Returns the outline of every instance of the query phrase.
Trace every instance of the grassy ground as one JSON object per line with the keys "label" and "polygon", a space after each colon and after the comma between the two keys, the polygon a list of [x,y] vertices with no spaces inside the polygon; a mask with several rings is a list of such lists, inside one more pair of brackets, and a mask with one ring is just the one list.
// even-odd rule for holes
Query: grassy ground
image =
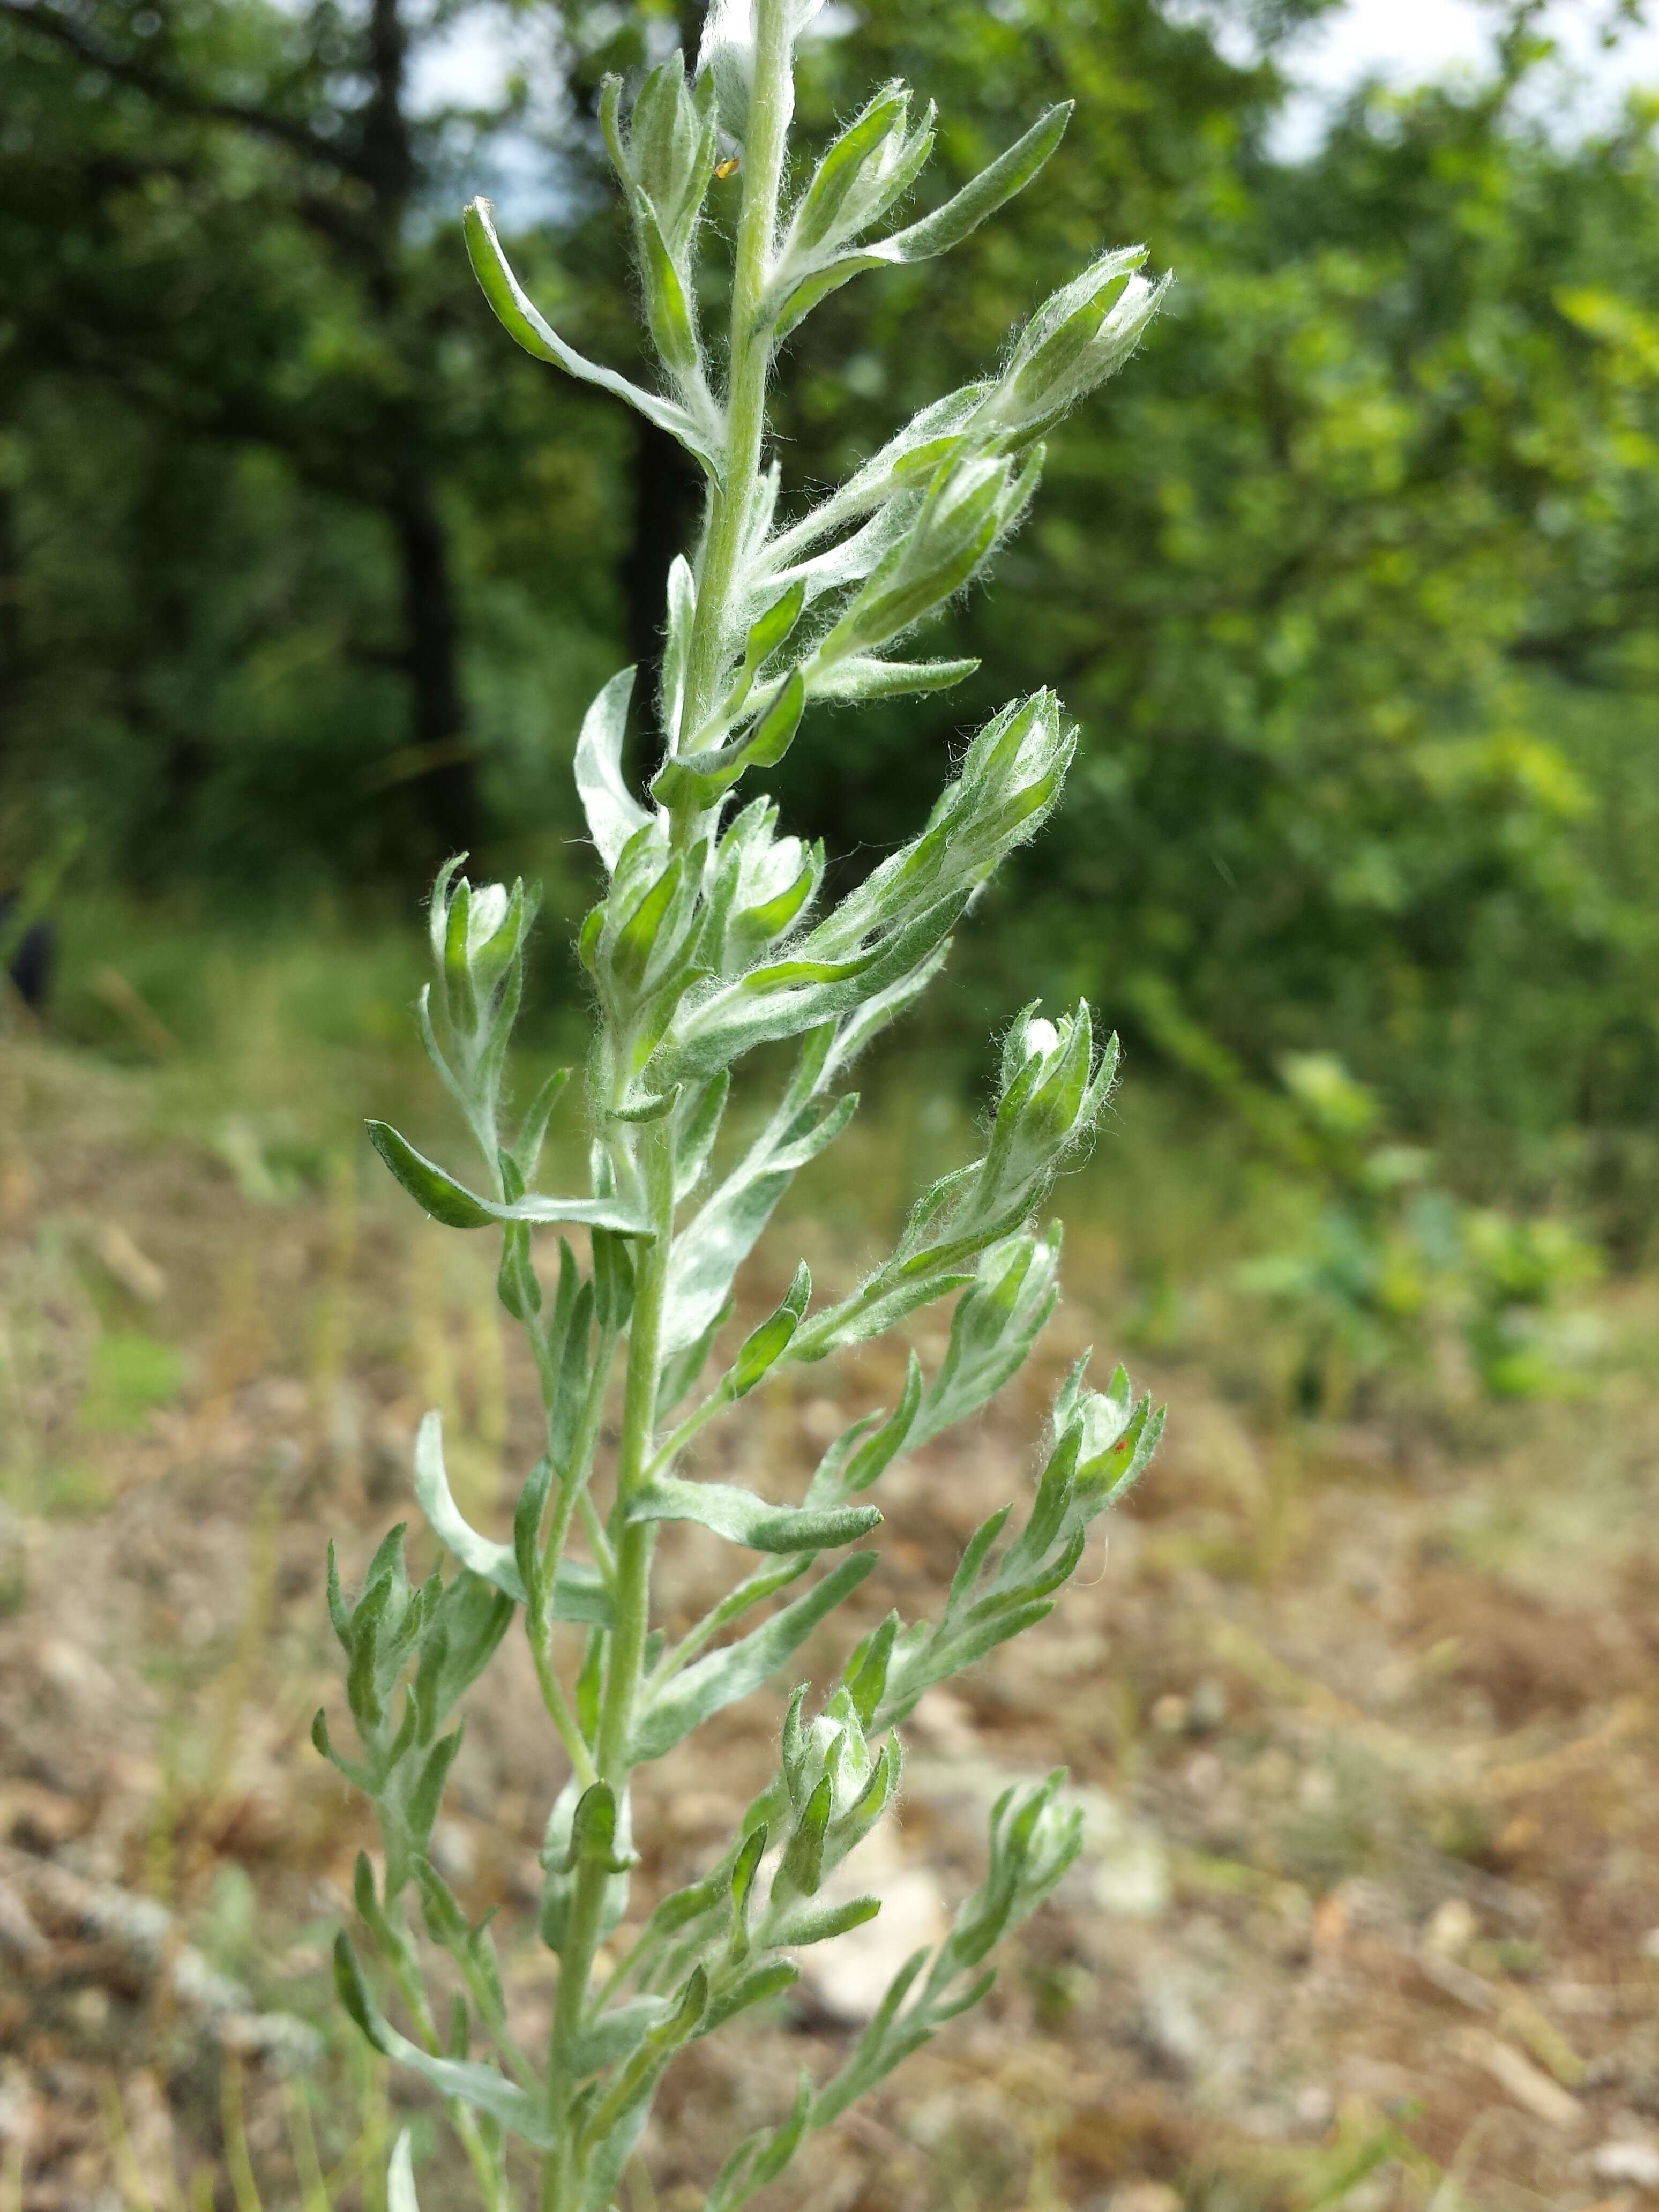
{"label": "grassy ground", "polygon": [[[629,2212],[688,2212],[732,2133],[781,2109],[797,2068],[832,2063],[878,1973],[975,1875],[987,1802],[1006,1778],[1068,1761],[1090,1814],[1086,1861],[1005,1965],[999,1991],[805,2160],[775,2201],[820,2212],[1145,2212],[1623,2206],[1659,2202],[1658,1377],[1651,1283],[1597,1291],[1574,1388],[1520,1407],[1485,1404],[1451,1360],[1291,1413],[1306,1346],[1228,1286],[1232,1267],[1293,1229],[1308,1201],[1131,1073],[1113,1129],[1064,1191],[1070,1293],[1041,1372],[893,1476],[867,1614],[927,1607],[975,1521],[1030,1480],[1034,1430],[1056,1373],[1091,1337],[1171,1401],[1170,1440],[1140,1493],[1048,1626],[919,1711],[901,1833],[873,1872],[886,1916],[763,2030],[684,2063],[628,2191]],[[415,1422],[441,1404],[472,1511],[498,1517],[534,1447],[533,1395],[494,1309],[489,1255],[415,1218],[360,1146],[360,1115],[393,1103],[417,1136],[440,1124],[404,1041],[414,934],[335,951],[123,935],[93,916],[72,944],[57,1029],[0,1042],[0,2209],[377,2206],[389,2087],[332,2017],[325,1963],[364,1824],[307,1740],[312,1712],[338,1706],[319,1588],[326,1535],[358,1566],[404,1505]],[[553,1767],[528,1671],[511,1664],[499,1700],[476,1711],[440,1844],[471,1907],[498,1903],[514,2011],[533,2038],[551,1993],[528,1911]],[[868,1123],[802,1188],[758,1304],[805,1249],[820,1279],[850,1273],[918,1174],[966,1139],[967,1121],[898,1059],[877,1072]],[[771,1763],[776,1710],[756,1699],[653,1775],[638,1814],[644,1894],[693,1873]],[[786,1495],[852,1410],[891,1399],[897,1355],[879,1352],[769,1395],[732,1446],[732,1470]],[[665,1607],[698,1611],[720,1571],[713,1539],[684,1529],[664,1547]],[[428,2204],[470,2202],[431,2166]]]}

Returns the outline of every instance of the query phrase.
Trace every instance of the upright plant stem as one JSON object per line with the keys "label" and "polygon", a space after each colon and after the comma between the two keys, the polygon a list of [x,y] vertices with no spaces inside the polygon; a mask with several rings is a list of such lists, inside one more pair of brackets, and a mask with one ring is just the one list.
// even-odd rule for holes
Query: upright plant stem
{"label": "upright plant stem", "polygon": [[672,1116],[647,1133],[647,1182],[654,1236],[640,1263],[629,1340],[622,1432],[617,1475],[616,1624],[611,1638],[597,1747],[599,1777],[620,1791],[629,1775],[635,1710],[649,1621],[649,1581],[655,1524],[628,1522],[626,1509],[644,1478],[653,1449],[664,1312],[673,1234],[675,1168]]}
{"label": "upright plant stem", "polygon": [[[630,1747],[649,1619],[653,1525],[626,1522],[626,1503],[641,1484],[654,1444],[663,1317],[672,1244],[675,1186],[672,1120],[647,1133],[646,1170],[654,1237],[641,1258],[629,1340],[621,1442],[617,1476],[616,1619],[609,1639],[596,1756],[598,1776],[622,1797],[631,1767]],[[577,2084],[571,2057],[585,2022],[609,1875],[605,1864],[585,1858],[578,1867],[561,1960],[550,2051],[551,2114],[562,2146],[544,2167],[544,2204],[552,2212],[562,2212],[580,2179],[569,2168],[569,2101]]]}
{"label": "upright plant stem", "polygon": [[[776,229],[793,86],[788,0],[757,0],[757,48],[731,311],[726,445],[720,477],[712,487],[701,556],[683,725],[671,738],[683,741],[709,711],[724,664],[750,508],[762,461],[771,350],[763,311]],[[649,1620],[654,1525],[628,1522],[627,1504],[647,1475],[654,1448],[663,1318],[672,1247],[675,1176],[672,1116],[645,1134],[647,1182],[654,1238],[641,1256],[628,1347],[623,1427],[617,1467],[613,1595],[615,1625],[609,1638],[595,1758],[598,1777],[621,1795],[626,1788]],[[608,1876],[604,1866],[585,1860],[577,1871],[556,1995],[550,2057],[550,2112],[562,2147],[544,2162],[543,2198],[546,2212],[562,2212],[580,2187],[568,2143],[570,2101],[577,2086],[571,2057],[585,2022]],[[676,841],[684,843],[695,830],[695,816],[674,822]]]}
{"label": "upright plant stem", "polygon": [[769,326],[763,313],[775,238],[787,132],[793,106],[789,0],[757,0],[757,54],[744,158],[744,191],[737,239],[731,317],[726,444],[720,479],[710,489],[708,522],[698,566],[696,601],[680,743],[688,739],[712,708],[735,611],[732,605],[753,491],[760,473],[764,436],[766,388],[772,352]]}

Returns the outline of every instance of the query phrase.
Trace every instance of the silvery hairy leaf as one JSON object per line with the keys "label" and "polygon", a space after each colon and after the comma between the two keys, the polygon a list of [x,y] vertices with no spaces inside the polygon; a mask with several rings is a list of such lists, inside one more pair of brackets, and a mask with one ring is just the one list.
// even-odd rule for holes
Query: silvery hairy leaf
{"label": "silvery hairy leaf", "polygon": [[647,810],[628,791],[622,773],[622,753],[636,672],[631,666],[611,679],[596,696],[585,717],[575,749],[574,775],[591,836],[608,870],[614,869],[618,857],[631,837],[650,820]]}
{"label": "silvery hairy leaf", "polygon": [[342,2005],[375,2049],[414,2072],[446,2097],[457,2099],[488,2117],[535,2148],[552,2148],[542,2100],[507,2081],[492,2065],[433,2056],[392,2027],[375,2002],[348,1939],[343,1933],[336,1941],[335,1984]]}
{"label": "silvery hairy leaf", "polygon": [[386,2186],[386,2212],[420,2212],[413,2175],[411,2139],[408,2130],[404,2129],[398,2134],[389,2161]]}
{"label": "silvery hairy leaf", "polygon": [[[489,1540],[471,1528],[456,1505],[448,1482],[442,1450],[441,1415],[434,1411],[424,1416],[417,1434],[415,1458],[415,1496],[434,1534],[457,1563],[487,1581],[519,1605],[527,1603],[526,1589],[514,1547]],[[604,1627],[611,1625],[614,1611],[599,1576],[578,1560],[562,1559],[553,1584],[551,1613],[554,1619]]]}
{"label": "silvery hairy leaf", "polygon": [[717,448],[711,425],[681,405],[646,391],[617,373],[591,362],[563,341],[533,305],[512,270],[497,238],[491,204],[481,198],[469,204],[465,219],[466,243],[474,271],[493,311],[508,333],[526,352],[621,399],[679,442],[707,467],[717,465]]}
{"label": "silvery hairy leaf", "polygon": [[878,1509],[852,1506],[823,1510],[769,1505],[752,1493],[734,1486],[689,1481],[665,1476],[642,1487],[629,1503],[629,1520],[677,1520],[695,1522],[732,1541],[762,1552],[787,1553],[839,1547],[870,1533],[883,1519]]}
{"label": "silvery hairy leaf", "polygon": [[792,331],[817,303],[861,271],[886,265],[902,265],[928,259],[951,249],[1033,179],[1054,150],[1069,121],[1072,102],[1051,107],[1026,133],[934,212],[883,240],[843,252],[799,252],[787,261],[776,287],[773,312],[779,337]]}
{"label": "silvery hairy leaf", "polygon": [[737,1642],[694,1662],[652,1696],[640,1721],[635,1743],[635,1757],[641,1760],[658,1759],[713,1715],[759,1687],[781,1667],[824,1617],[856,1589],[876,1564],[875,1553],[860,1553],[844,1559],[811,1589]]}

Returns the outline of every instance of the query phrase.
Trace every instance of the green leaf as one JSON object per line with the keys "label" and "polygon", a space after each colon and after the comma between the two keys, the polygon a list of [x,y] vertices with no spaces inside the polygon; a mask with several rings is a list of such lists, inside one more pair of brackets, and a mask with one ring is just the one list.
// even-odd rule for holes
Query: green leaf
{"label": "green leaf", "polygon": [[706,1656],[672,1678],[651,1698],[638,1724],[631,1756],[637,1764],[659,1758],[714,1714],[762,1686],[830,1612],[854,1591],[877,1564],[875,1553],[857,1553],[842,1562],[814,1588],[734,1644]]}
{"label": "green leaf", "polygon": [[788,1840],[772,1887],[774,1899],[814,1895],[821,1884],[825,1834],[834,1807],[834,1786],[831,1776],[825,1772],[816,1784]]}
{"label": "green leaf", "polygon": [[338,1935],[335,1948],[335,1983],[341,2004],[374,2047],[383,2055],[416,2074],[445,2097],[458,2099],[504,2127],[538,2150],[555,2148],[541,2100],[507,2081],[495,2068],[480,2063],[435,2057],[421,2049],[390,2025],[375,2003],[347,1936]]}
{"label": "green leaf", "polygon": [[787,1348],[799,1325],[811,1297],[811,1275],[804,1261],[799,1267],[790,1289],[776,1310],[750,1334],[742,1346],[722,1386],[732,1398],[740,1398],[757,1385]]}
{"label": "green leaf", "polygon": [[653,817],[627,788],[621,767],[627,720],[637,671],[630,666],[611,678],[599,692],[584,717],[575,750],[574,773],[590,834],[608,870],[613,870],[619,855],[633,835]]}
{"label": "green leaf", "polygon": [[[435,1535],[455,1560],[520,1605],[527,1602],[527,1593],[514,1547],[485,1537],[467,1523],[453,1498],[442,1452],[441,1415],[434,1411],[424,1416],[417,1433],[415,1459],[415,1496]],[[551,1613],[555,1620],[609,1627],[614,1618],[610,1598],[596,1570],[580,1560],[561,1559],[555,1578]]]}
{"label": "green leaf", "polygon": [[933,692],[953,686],[975,673],[981,663],[975,658],[908,662],[888,661],[872,656],[853,653],[837,659],[811,682],[811,696],[850,702]]}
{"label": "green leaf", "polygon": [[805,702],[805,681],[800,669],[792,672],[744,740],[741,748],[743,766],[767,768],[778,764],[787,751],[799,725]]}
{"label": "green leaf", "polygon": [[794,1986],[799,1977],[799,1969],[788,1960],[774,1960],[750,1969],[734,1983],[714,1996],[697,2032],[700,2037],[714,2033],[742,2011],[768,1999],[782,1995]]}
{"label": "green leaf", "polygon": [[803,1904],[793,1907],[768,1926],[768,1941],[792,1949],[832,1939],[876,1918],[882,1909],[879,1899],[868,1895],[839,1903]]}
{"label": "green leaf", "polygon": [[612,968],[626,984],[636,989],[643,981],[665,918],[678,895],[684,872],[684,857],[676,854],[637,902],[617,932],[611,953]]}
{"label": "green leaf", "polygon": [[805,582],[798,580],[751,625],[745,641],[744,658],[746,666],[757,671],[794,631],[805,604]]}
{"label": "green leaf", "polygon": [[883,1519],[878,1509],[852,1506],[819,1510],[770,1505],[741,1487],[665,1478],[645,1487],[630,1500],[627,1517],[630,1522],[669,1520],[694,1522],[732,1541],[768,1553],[787,1553],[839,1547],[870,1533]]}
{"label": "green leaf", "polygon": [[1053,106],[1014,143],[937,210],[883,241],[872,249],[881,259],[907,264],[931,258],[951,249],[1035,179],[1057,147],[1069,121],[1074,103],[1067,101]]}
{"label": "green leaf", "polygon": [[682,406],[647,392],[616,373],[587,360],[562,340],[526,295],[504,254],[495,228],[493,208],[486,199],[476,198],[465,210],[464,228],[470,260],[488,301],[505,329],[526,351],[623,400],[674,438],[711,469],[719,466],[719,453],[701,424]]}
{"label": "green leaf", "polygon": [[691,303],[680,270],[662,230],[654,207],[641,195],[635,195],[633,203],[651,333],[660,357],[677,378],[688,382],[700,372],[700,351]]}
{"label": "green leaf", "polygon": [[388,2166],[386,2202],[386,2212],[420,2212],[414,2182],[410,2134],[405,2128],[398,2136]]}
{"label": "green leaf", "polygon": [[619,1813],[615,1792],[605,1782],[595,1782],[579,1798],[572,1820],[570,1841],[560,1870],[568,1874],[583,1862],[598,1865],[608,1875],[624,1874],[638,1863],[636,1854],[617,1849]]}
{"label": "green leaf", "polygon": [[533,1193],[511,1204],[479,1198],[415,1149],[386,1123],[371,1119],[366,1125],[370,1141],[399,1182],[431,1217],[453,1228],[472,1229],[502,1223],[575,1223],[649,1240],[652,1231],[613,1199],[556,1199]]}

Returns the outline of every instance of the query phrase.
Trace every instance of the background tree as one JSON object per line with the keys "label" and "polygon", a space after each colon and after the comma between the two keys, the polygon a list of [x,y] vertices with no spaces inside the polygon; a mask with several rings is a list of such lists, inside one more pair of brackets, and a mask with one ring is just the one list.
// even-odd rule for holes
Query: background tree
{"label": "background tree", "polygon": [[[1195,1066],[1208,1037],[1265,1079],[1286,1051],[1334,1047],[1472,1178],[1600,1192],[1638,1242],[1659,1199],[1651,1111],[1659,1056],[1650,978],[1659,917],[1645,852],[1659,816],[1650,673],[1659,648],[1652,544],[1659,212],[1650,107],[1579,136],[1539,124],[1547,61],[1531,7],[1515,10],[1486,81],[1401,96],[1362,90],[1306,159],[1274,150],[1301,6],[1252,10],[1260,60],[1146,0],[1041,0],[994,12],[957,0],[869,0],[858,39],[884,70],[939,87],[948,124],[927,191],[944,193],[1045,100],[1075,98],[1071,157],[927,301],[902,270],[869,283],[873,337],[848,350],[848,304],[832,301],[794,342],[784,453],[792,496],[830,478],[922,393],[960,380],[1100,235],[1140,236],[1182,274],[1170,327],[1110,417],[1073,421],[1054,440],[1048,502],[1005,556],[1006,591],[960,607],[948,645],[984,662],[963,692],[862,717],[772,779],[852,877],[918,818],[944,756],[991,702],[1057,669],[1088,732],[1065,815],[986,944],[1035,988],[1097,997],[1138,1047]],[[661,545],[677,541],[690,486],[678,448],[490,345],[449,220],[465,191],[490,183],[526,278],[595,357],[636,371],[593,104],[605,70],[637,71],[691,33],[680,14],[568,1],[491,10],[399,0],[291,11],[252,0],[136,10],[103,0],[0,0],[9,112],[0,157],[6,592],[7,798],[14,837],[48,805],[92,824],[112,866],[131,877],[389,884],[463,842],[558,877],[573,829],[558,787],[582,700],[617,666],[654,652]],[[483,112],[426,101],[448,38],[476,21],[523,64]],[[804,137],[819,144],[854,100],[848,44],[829,35],[805,58]]]}

